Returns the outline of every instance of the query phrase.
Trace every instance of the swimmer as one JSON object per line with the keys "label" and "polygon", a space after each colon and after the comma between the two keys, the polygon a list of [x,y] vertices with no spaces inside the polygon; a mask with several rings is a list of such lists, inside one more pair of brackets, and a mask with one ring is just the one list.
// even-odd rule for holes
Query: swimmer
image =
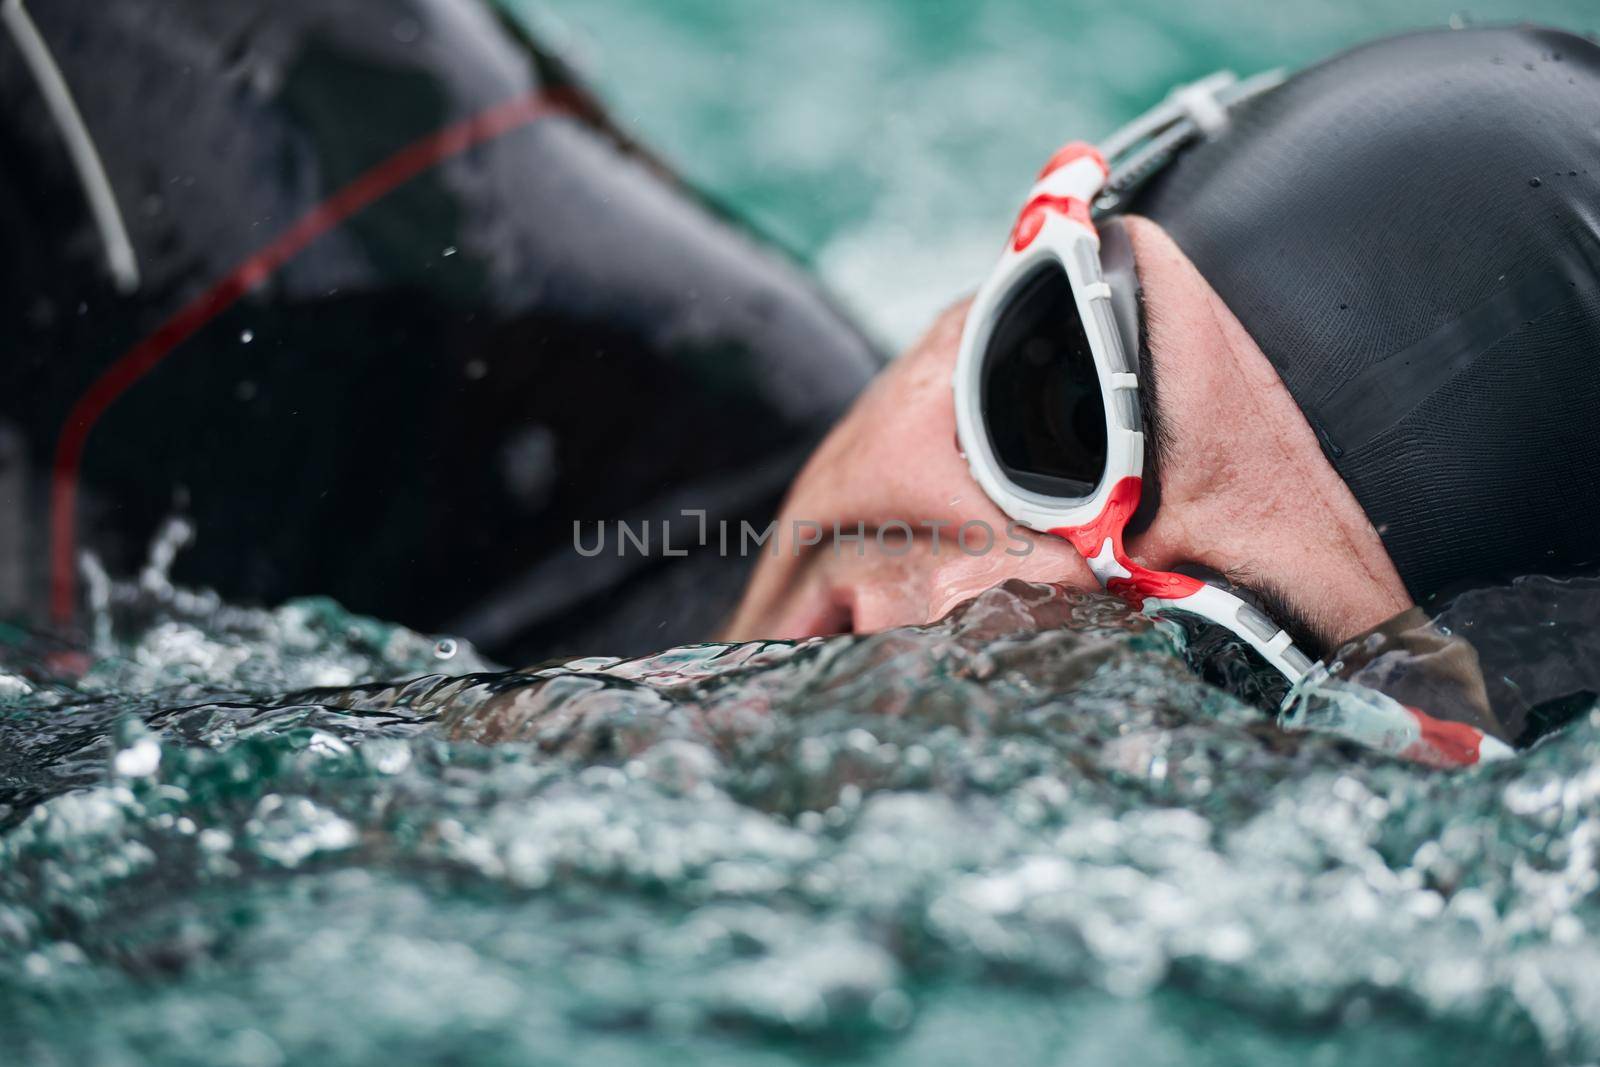
{"label": "swimmer", "polygon": [[[0,230],[10,254],[0,296],[8,375],[0,407],[0,610],[82,625],[81,551],[129,574],[166,516],[178,511],[199,530],[174,577],[247,602],[321,593],[413,627],[462,633],[511,662],[586,651],[630,653],[703,637],[743,577],[744,560],[708,551],[574,559],[574,520],[675,518],[685,507],[760,526],[807,453],[879,365],[875,352],[784,257],[730,224],[614,128],[568,70],[484,5],[437,0],[289,1],[258,10],[201,3],[6,2],[0,28],[0,156]],[[938,552],[935,534],[892,556],[780,543],[762,562],[726,632],[732,637],[796,636],[925,622],[1007,577],[1109,588],[1143,605],[1221,622],[1291,679],[1343,640],[1462,585],[1518,574],[1580,572],[1596,565],[1596,146],[1589,124],[1600,79],[1594,43],[1558,31],[1527,28],[1410,34],[1359,48],[1288,79],[1211,80],[1184,91],[1101,153],[1070,147],[1047,165],[976,305],[952,309],[858,401],[794,482],[783,517],[831,528],[989,524],[1027,554]]]}
{"label": "swimmer", "polygon": [[[1361,46],[1286,79],[1211,79],[1174,94],[1165,107],[1103,147],[1070,144],[1044,166],[1017,219],[998,268],[972,301],[954,306],[865,392],[807,464],[783,506],[783,550],[762,561],[727,632],[729,638],[790,637],[927,622],[1008,577],[1113,590],[1148,608],[1190,613],[1227,627],[1292,681],[1347,639],[1463,586],[1529,573],[1567,574],[1600,568],[1600,45],[1560,30],[1522,27],[1410,33]],[[974,521],[1016,534],[1029,551],[952,552],[949,534]],[[870,532],[892,524],[914,529],[908,550],[876,553]],[[866,528],[868,550],[830,551],[836,529],[853,532]],[[828,531],[814,546],[798,543],[796,519]]]}

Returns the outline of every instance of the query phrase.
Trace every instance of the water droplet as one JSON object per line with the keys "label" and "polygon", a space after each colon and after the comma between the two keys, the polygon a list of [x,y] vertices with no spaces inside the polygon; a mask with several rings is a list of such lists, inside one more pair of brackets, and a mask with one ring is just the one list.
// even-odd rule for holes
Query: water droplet
{"label": "water droplet", "polygon": [[206,852],[217,853],[229,851],[233,844],[233,836],[226,831],[214,828],[201,830],[197,840],[200,848]]}
{"label": "water droplet", "polygon": [[246,329],[240,333],[240,341],[244,344],[248,344],[252,342],[254,338],[254,334],[252,330]]}
{"label": "water droplet", "polygon": [[1535,178],[1530,178],[1528,183],[1530,187],[1537,188],[1542,185],[1541,179],[1534,177]]}
{"label": "water droplet", "polygon": [[446,246],[442,252],[442,256],[447,257],[455,255],[457,251],[456,246]]}
{"label": "water droplet", "polygon": [[162,752],[159,743],[152,737],[141,737],[131,745],[117,752],[113,761],[113,768],[116,774],[123,777],[147,777],[155,773],[161,761]]}
{"label": "water droplet", "polygon": [[446,637],[438,640],[433,648],[433,654],[436,659],[443,660],[451,659],[457,654],[458,646],[454,639]]}

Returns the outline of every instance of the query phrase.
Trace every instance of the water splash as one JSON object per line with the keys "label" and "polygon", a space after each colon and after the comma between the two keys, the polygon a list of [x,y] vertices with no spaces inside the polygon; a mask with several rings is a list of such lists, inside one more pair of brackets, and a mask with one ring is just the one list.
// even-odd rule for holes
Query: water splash
{"label": "water splash", "polygon": [[522,671],[497,671],[463,644],[441,659],[440,642],[312,600],[252,611],[143,582],[112,590],[113,650],[77,684],[46,683],[8,697],[0,732],[7,831],[0,838],[0,1037],[22,1062],[539,1062],[793,1062],[824,1055],[885,1064],[1059,1058],[1183,1063],[1302,1062],[1318,1049],[1416,1062],[1581,1062],[1600,1054],[1596,865],[1600,828],[1600,718],[1587,713],[1525,757],[1450,775],[1364,751],[1339,737],[1293,732],[1188,671],[1173,633],[1109,599],[1016,582],[990,591],[934,626],[803,642],[692,646],[632,660],[598,657]]}

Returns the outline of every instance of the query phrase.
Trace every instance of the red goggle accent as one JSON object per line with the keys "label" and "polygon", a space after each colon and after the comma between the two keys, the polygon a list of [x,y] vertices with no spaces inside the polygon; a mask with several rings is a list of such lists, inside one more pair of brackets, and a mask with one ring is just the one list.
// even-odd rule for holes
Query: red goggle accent
{"label": "red goggle accent", "polygon": [[1087,559],[1094,556],[1109,537],[1111,542],[1113,558],[1130,576],[1111,579],[1107,585],[1108,590],[1121,596],[1137,608],[1142,608],[1145,599],[1177,600],[1194,594],[1204,587],[1204,582],[1189,576],[1147,568],[1131,560],[1125,551],[1123,541],[1125,526],[1139,506],[1142,490],[1142,478],[1128,475],[1117,482],[1100,514],[1091,522],[1077,526],[1056,528],[1047,532],[1067,540]]}
{"label": "red goggle accent", "polygon": [[1088,205],[1079,198],[1040,194],[1029,201],[1021,211],[1011,236],[1012,249],[1018,253],[1027,248],[1037,236],[1050,212],[1060,213],[1089,229],[1091,233],[1097,232],[1090,218]]}
{"label": "red goggle accent", "polygon": [[1038,173],[1036,181],[1042,180],[1058,169],[1084,158],[1091,158],[1101,171],[1103,176],[1109,176],[1109,168],[1101,152],[1094,146],[1082,141],[1074,141],[1066,144],[1055,152]]}
{"label": "red goggle accent", "polygon": [[[1088,229],[1091,233],[1096,232],[1090,217],[1089,206],[1077,197],[1040,194],[1030,199],[1020,212],[1011,236],[1012,249],[1017,252],[1025,250],[1039,234],[1049,213],[1056,212],[1064,215]],[[1100,151],[1086,142],[1074,141],[1065,145],[1054,154],[1039,172],[1035,182],[1041,181],[1061,168],[1086,158],[1091,159],[1100,170],[1103,176],[1109,174],[1109,169]]]}
{"label": "red goggle accent", "polygon": [[1401,753],[1402,757],[1430,766],[1445,768],[1475,765],[1480,759],[1484,732],[1467,724],[1435,718],[1412,705],[1402,705],[1416,720],[1422,735]]}

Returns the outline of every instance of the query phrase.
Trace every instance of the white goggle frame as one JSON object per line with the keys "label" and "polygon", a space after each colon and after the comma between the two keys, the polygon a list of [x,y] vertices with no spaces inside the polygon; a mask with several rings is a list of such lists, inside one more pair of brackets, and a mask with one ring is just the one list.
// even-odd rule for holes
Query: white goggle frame
{"label": "white goggle frame", "polygon": [[[1225,72],[1174,91],[1166,101],[1107,140],[1105,155],[1085,144],[1072,144],[1059,151],[1034,184],[1000,261],[976,295],[965,324],[953,383],[958,436],[974,479],[1005,513],[1031,529],[1058,534],[1076,545],[1103,586],[1127,597],[1152,614],[1166,608],[1189,612],[1230,629],[1293,683],[1305,676],[1312,663],[1267,616],[1232,593],[1189,576],[1148,570],[1130,559],[1122,547],[1123,529],[1139,502],[1144,455],[1130,294],[1122,294],[1123,308],[1114,307],[1114,291],[1102,267],[1100,238],[1091,213],[1107,210],[1183,146],[1225,125],[1228,107],[1282,80],[1275,71],[1241,83]],[[1080,497],[1053,495],[1020,486],[1007,475],[993,449],[982,406],[983,361],[1000,316],[1023,285],[1039,271],[1059,267],[1067,277],[1096,368],[1106,422],[1106,466],[1091,494]]]}

